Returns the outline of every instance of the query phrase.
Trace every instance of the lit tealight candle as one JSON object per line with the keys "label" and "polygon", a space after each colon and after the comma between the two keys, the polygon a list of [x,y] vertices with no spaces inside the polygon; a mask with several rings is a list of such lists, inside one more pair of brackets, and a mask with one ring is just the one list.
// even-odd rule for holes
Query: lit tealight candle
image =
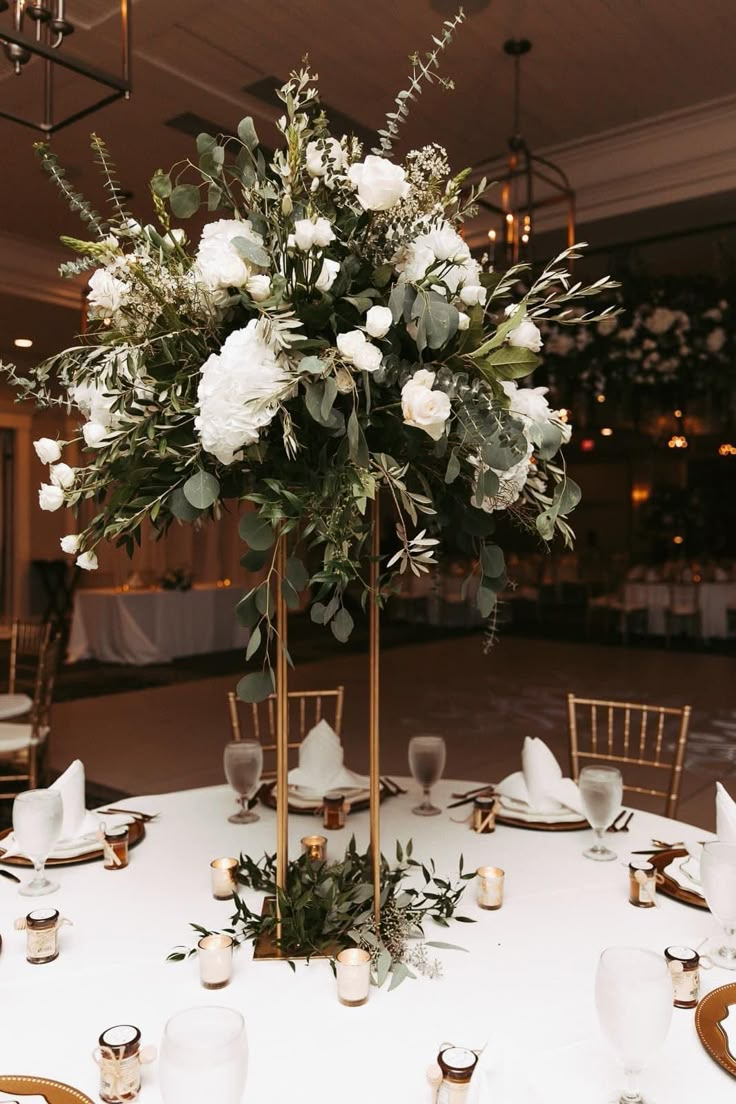
{"label": "lit tealight candle", "polygon": [[477,869],[477,903],[484,910],[496,910],[501,908],[503,903],[504,882],[505,872],[500,868],[489,866],[484,866]]}
{"label": "lit tealight candle", "polygon": [[198,956],[201,984],[206,989],[219,989],[228,985],[232,974],[233,938],[227,935],[208,935],[198,941]]}
{"label": "lit tealight candle", "polygon": [[360,948],[348,948],[338,953],[336,961],[337,993],[340,1003],[349,1007],[356,1007],[365,1004],[368,999],[370,984],[370,956],[369,952]]}
{"label": "lit tealight candle", "polygon": [[236,873],[238,866],[238,859],[228,857],[214,860],[211,864],[212,878],[212,893],[216,900],[223,900],[231,898],[234,894],[237,886]]}
{"label": "lit tealight candle", "polygon": [[319,835],[312,835],[301,838],[302,851],[310,861],[317,862],[324,862],[326,859],[326,851],[327,841],[326,837]]}

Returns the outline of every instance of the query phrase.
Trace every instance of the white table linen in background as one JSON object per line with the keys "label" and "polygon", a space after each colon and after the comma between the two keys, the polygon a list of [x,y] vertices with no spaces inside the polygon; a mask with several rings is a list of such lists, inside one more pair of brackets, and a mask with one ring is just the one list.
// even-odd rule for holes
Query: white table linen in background
{"label": "white table linen in background", "polygon": [[247,644],[248,634],[235,618],[234,607],[246,591],[240,588],[198,585],[187,591],[157,589],[153,590],[80,589],[76,592],[67,658],[68,663],[90,658],[103,662],[140,665],[169,662],[176,657],[222,651]]}
{"label": "white table linen in background", "polygon": [[[338,1004],[329,963],[318,960],[293,972],[283,963],[253,962],[250,945],[236,951],[233,984],[214,994],[199,988],[196,960],[170,965],[163,960],[174,944],[193,942],[189,921],[220,928],[228,923],[232,904],[211,899],[209,862],[243,849],[255,857],[275,847],[275,812],[260,808],[261,821],[244,827],[226,823],[236,801],[227,786],[126,800],[125,806],[160,813],[124,871],[108,872],[99,864],[53,869],[61,891],[44,900],[75,922],[61,931],[61,954],[56,962],[40,967],[25,963],[25,934],[12,931],[12,920],[30,907],[13,884],[0,878],[0,927],[4,942],[0,965],[0,1069],[51,1077],[72,1084],[96,1099],[98,1072],[89,1055],[103,1029],[120,1022],[139,1025],[145,1043],[158,1044],[166,1019],[186,1006],[220,1004],[238,1009],[246,1016],[251,1065],[243,1104],[286,1104],[295,1099],[324,1104],[431,1104],[425,1073],[443,1040],[474,1048],[486,1043],[505,1052],[508,1078],[525,1081],[544,1104],[605,1104],[623,1084],[620,1068],[601,1039],[594,1010],[593,985],[598,955],[609,944],[634,944],[661,951],[670,943],[697,946],[717,928],[711,915],[660,896],[657,909],[636,909],[628,904],[628,850],[650,845],[650,839],[697,841],[707,832],[637,811],[629,834],[609,835],[606,842],[620,853],[620,862],[593,863],[581,857],[589,832],[543,833],[500,826],[493,835],[477,835],[451,818],[464,816],[465,808],[425,821],[410,814],[419,794],[411,782],[408,796],[389,799],[382,807],[383,854],[394,855],[394,841],[413,838],[416,858],[435,858],[440,875],[452,875],[462,851],[467,870],[488,862],[506,869],[506,897],[502,910],[487,914],[476,907],[472,882],[461,911],[479,921],[440,929],[428,924],[427,938],[460,944],[470,952],[436,950],[444,965],[443,979],[408,981],[393,992],[372,989],[368,1005],[354,1010]],[[732,1104],[735,1082],[714,1063],[697,1039],[692,1011],[675,1009],[668,1042],[643,1076],[644,1091],[661,1104]],[[368,844],[368,812],[351,815],[345,830],[327,833],[329,854],[337,859],[354,831],[360,848]],[[300,837],[315,830],[318,819],[292,815],[289,821],[290,854],[298,854]],[[144,1068],[141,1104],[159,1103],[156,1064]],[[702,975],[705,991],[734,980],[734,975],[716,968]],[[452,790],[470,788],[472,783],[440,782],[432,798],[444,807]],[[248,893],[250,907],[260,907],[260,896]]]}
{"label": "white table linen in background", "polygon": [[[696,584],[701,618],[702,635],[705,639],[724,638],[728,635],[727,620],[727,612],[729,608],[736,608],[736,582],[702,582]],[[645,608],[648,612],[648,632],[653,635],[664,635],[666,630],[666,611],[670,603],[671,584],[627,582],[624,588],[625,605],[629,608]]]}

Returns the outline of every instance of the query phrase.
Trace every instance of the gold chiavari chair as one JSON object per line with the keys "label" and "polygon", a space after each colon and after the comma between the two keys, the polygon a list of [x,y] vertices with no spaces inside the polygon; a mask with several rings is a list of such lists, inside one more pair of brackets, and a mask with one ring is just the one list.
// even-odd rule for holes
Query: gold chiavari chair
{"label": "gold chiavari chair", "polygon": [[[0,768],[3,772],[0,776],[0,799],[12,799],[18,791],[24,788],[37,788],[43,781],[50,728],[50,715],[60,647],[60,641],[58,637],[48,642],[38,666],[29,721],[25,722],[8,721],[0,723]],[[12,783],[12,790],[3,788]]]}
{"label": "gold chiavari chair", "polygon": [[624,791],[664,799],[666,816],[674,817],[678,804],[691,711],[689,704],[680,708],[580,698],[570,692],[568,700],[569,743],[573,780],[578,780],[582,760],[636,767],[641,774],[651,773],[653,777],[660,777],[656,772],[664,772],[668,777],[668,788],[645,787],[624,782]]}
{"label": "gold chiavari chair", "polygon": [[31,710],[38,672],[52,636],[52,622],[25,622],[14,620],[11,626],[7,693],[0,693],[0,720],[15,719],[28,714]]}
{"label": "gold chiavari chair", "polygon": [[[289,729],[291,736],[298,732],[298,740],[290,740],[288,746],[290,750],[298,749],[309,730],[324,718],[340,738],[341,732],[344,697],[344,688],[342,684],[331,690],[292,691],[288,692],[289,710]],[[240,719],[248,708],[250,712],[250,729],[246,734],[262,741],[262,734],[271,741],[263,746],[263,751],[275,753],[276,722],[275,695],[269,696],[264,702],[247,705],[239,700],[234,692],[228,692],[228,701],[233,741],[238,741],[245,738]],[[330,706],[325,715],[324,705]],[[273,773],[266,771],[265,775]]]}

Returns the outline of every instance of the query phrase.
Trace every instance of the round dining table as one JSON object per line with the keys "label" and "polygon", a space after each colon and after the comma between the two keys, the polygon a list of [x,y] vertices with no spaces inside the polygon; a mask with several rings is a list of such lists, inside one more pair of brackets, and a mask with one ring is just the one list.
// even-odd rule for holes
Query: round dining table
{"label": "round dining table", "polygon": [[[217,1004],[240,1010],[246,1019],[250,1056],[244,1104],[286,1104],[298,1100],[323,1104],[428,1104],[435,1099],[426,1075],[443,1041],[470,1048],[489,1047],[500,1074],[492,1104],[609,1104],[623,1085],[622,1070],[599,1032],[593,996],[594,977],[601,950],[612,945],[635,945],[661,952],[671,943],[698,947],[718,929],[710,913],[659,895],[657,908],[633,908],[628,899],[630,851],[651,847],[652,840],[695,842],[709,835],[694,827],[637,810],[628,832],[606,836],[618,860],[599,864],[583,857],[591,831],[544,832],[499,825],[493,834],[474,834],[467,823],[468,806],[448,811],[452,793],[472,788],[473,783],[444,780],[432,792],[443,813],[431,819],[411,815],[419,795],[412,781],[398,780],[410,792],[384,800],[381,819],[383,853],[393,860],[396,843],[412,840],[415,858],[435,861],[439,876],[455,877],[462,855],[466,872],[488,863],[506,870],[505,900],[500,911],[481,911],[470,881],[459,911],[475,923],[427,924],[426,937],[462,948],[430,950],[442,963],[441,978],[408,980],[392,991],[373,988],[366,1006],[345,1008],[337,1001],[335,980],[327,960],[297,963],[295,972],[284,962],[254,961],[250,944],[237,949],[232,984],[215,993],[200,988],[196,957],[174,964],[165,959],[175,945],[193,945],[192,922],[216,929],[227,926],[233,902],[213,900],[210,887],[210,861],[243,852],[255,858],[275,849],[275,811],[260,807],[260,821],[243,826],[227,823],[236,798],[226,786],[126,799],[122,806],[156,815],[124,870],[107,871],[100,862],[53,868],[61,890],[35,901],[19,896],[16,885],[0,877],[0,1075],[27,1074],[64,1081],[96,1100],[100,1077],[91,1055],[101,1032],[114,1024],[137,1024],[147,1045],[158,1045],[167,1019],[185,1007]],[[693,1010],[674,1009],[668,1039],[641,1078],[646,1098],[656,1104],[733,1104],[736,1081],[709,1056],[696,1035]],[[49,905],[74,923],[60,929],[60,956],[49,965],[30,965],[25,958],[25,933],[13,930],[13,921],[30,909]],[[353,832],[361,848],[368,844],[368,812],[355,812],[343,830],[328,832],[328,858],[340,858]],[[290,855],[300,854],[300,838],[322,828],[315,816],[289,816]],[[160,1102],[156,1062],[143,1068],[142,1104]],[[702,973],[702,992],[736,980],[736,975],[715,967]],[[259,894],[245,892],[250,907],[261,908]]]}

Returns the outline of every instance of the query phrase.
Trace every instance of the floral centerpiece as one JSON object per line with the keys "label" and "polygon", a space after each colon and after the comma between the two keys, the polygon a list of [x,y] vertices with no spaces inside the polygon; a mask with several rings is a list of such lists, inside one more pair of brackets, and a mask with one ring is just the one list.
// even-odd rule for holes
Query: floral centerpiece
{"label": "floral centerpiece", "polygon": [[[36,450],[51,469],[38,497],[45,510],[95,504],[95,515],[61,543],[83,569],[95,569],[99,542],[112,541],[132,551],[145,522],[163,536],[172,524],[219,516],[228,501],[249,503],[240,520],[246,570],[266,570],[266,578],[241,601],[237,614],[251,630],[248,659],[260,655],[262,668],[242,678],[238,691],[245,700],[260,700],[272,690],[272,583],[280,584],[290,606],[307,586],[315,593],[310,616],[345,641],[354,623],[343,599],[350,584],[366,588],[361,563],[370,527],[367,505],[381,491],[394,512],[396,541],[384,564],[387,574],[429,572],[443,529],[455,532],[477,564],[479,608],[487,617],[505,580],[503,551],[493,539],[497,516],[508,513],[548,542],[557,531],[572,540],[567,517],[581,497],[558,452],[571,433],[541,392],[517,385],[539,364],[540,321],[596,321],[602,315],[571,313],[577,300],[607,290],[611,281],[573,287],[566,266],[577,250],[567,250],[532,280],[521,300],[511,296],[525,265],[500,274],[473,257],[461,233],[480,191],[463,194],[464,173],[452,175],[444,149],[434,144],[409,152],[401,163],[391,158],[402,124],[427,82],[437,82],[440,58],[463,16],[447,22],[429,55],[412,57],[412,73],[370,154],[353,137],[332,135],[309,68],[300,69],[281,89],[283,146],[267,162],[250,117],[240,122],[236,138],[199,134],[196,159],[155,174],[150,185],[158,224],[142,226],[125,207],[110,154],[100,137],[91,138],[111,209],[105,217],[74,189],[50,148],[38,146],[43,166],[90,231],[85,239],[63,239],[80,257],[62,268],[67,276],[90,270],[89,327],[84,337],[21,378],[4,366],[25,397],[79,411],[85,467],[59,463],[64,442],[40,441]],[[275,580],[275,537],[289,533],[291,546],[285,578]],[[208,219],[195,242],[174,220],[187,220],[204,208]]]}

